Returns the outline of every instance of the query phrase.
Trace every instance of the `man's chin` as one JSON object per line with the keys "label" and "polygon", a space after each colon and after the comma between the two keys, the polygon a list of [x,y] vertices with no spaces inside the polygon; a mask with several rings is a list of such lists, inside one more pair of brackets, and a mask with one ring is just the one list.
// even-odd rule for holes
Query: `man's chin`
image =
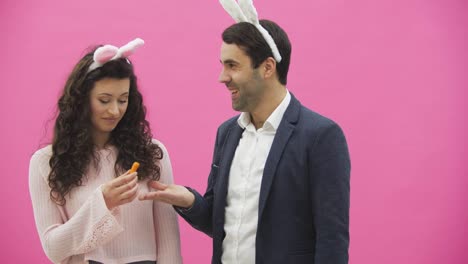
{"label": "man's chin", "polygon": [[238,106],[239,105],[232,104],[232,109],[239,112],[243,112],[242,107]]}

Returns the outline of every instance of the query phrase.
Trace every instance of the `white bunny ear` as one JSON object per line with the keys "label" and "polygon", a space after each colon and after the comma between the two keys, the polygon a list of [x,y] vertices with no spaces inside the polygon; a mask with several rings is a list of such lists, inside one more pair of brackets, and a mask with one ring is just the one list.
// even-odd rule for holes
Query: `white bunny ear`
{"label": "white bunny ear", "polygon": [[281,56],[277,46],[272,37],[265,28],[264,28],[260,24],[256,25],[257,28],[260,32],[269,46],[272,52],[273,56],[277,62],[278,63],[280,63],[282,59],[282,56]]}
{"label": "white bunny ear", "polygon": [[282,59],[277,46],[272,37],[269,33],[260,23],[258,18],[258,14],[253,4],[253,0],[238,0],[239,2],[238,4],[235,0],[219,0],[223,7],[236,22],[247,22],[255,26],[259,31],[262,35],[269,46],[276,61],[280,63]]}
{"label": "white bunny ear", "polygon": [[219,0],[221,4],[227,13],[237,22],[246,22],[248,21],[247,18],[242,11],[238,4],[235,0]]}
{"label": "white bunny ear", "polygon": [[144,41],[142,39],[138,38],[137,38],[125,45],[121,47],[120,46],[119,53],[117,54],[121,55],[118,57],[126,58],[133,54],[137,48],[138,49],[140,46],[144,45]]}
{"label": "white bunny ear", "polygon": [[255,7],[254,8],[253,1],[251,0],[239,0],[238,3],[239,6],[243,13],[246,17],[248,22],[249,22],[255,25],[258,24],[259,24],[258,14]]}

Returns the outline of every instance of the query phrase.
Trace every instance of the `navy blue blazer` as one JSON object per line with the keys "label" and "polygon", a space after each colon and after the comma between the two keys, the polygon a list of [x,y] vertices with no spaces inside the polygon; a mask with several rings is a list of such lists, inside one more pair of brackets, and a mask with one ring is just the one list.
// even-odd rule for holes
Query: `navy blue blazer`
{"label": "navy blue blazer", "polygon": [[[290,103],[278,128],[264,168],[259,200],[258,223],[256,238],[256,264],[306,264],[348,264],[350,187],[350,160],[345,136],[339,126],[332,121],[306,108],[292,95]],[[221,263],[222,243],[225,236],[224,223],[226,201],[231,163],[243,130],[237,123],[237,116],[222,124],[218,129],[211,170],[206,193],[202,196],[194,190],[190,189],[195,195],[195,202],[190,210],[177,210],[182,217],[195,228],[213,237],[213,249],[212,264]]]}

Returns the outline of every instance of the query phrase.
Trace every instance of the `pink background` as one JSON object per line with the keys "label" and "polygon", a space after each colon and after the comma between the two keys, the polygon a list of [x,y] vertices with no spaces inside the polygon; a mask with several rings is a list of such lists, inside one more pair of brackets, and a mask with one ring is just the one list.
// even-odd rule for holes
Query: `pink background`
{"label": "pink background", "polygon": [[[352,159],[350,264],[425,263],[468,263],[468,194],[468,139],[467,105],[468,65],[468,2],[461,0],[366,0],[344,1],[336,0],[290,1],[254,0],[261,17],[275,19],[288,33],[294,46],[288,88],[307,106],[337,121],[346,133]],[[48,142],[57,98],[67,75],[89,45],[103,43],[121,45],[137,36],[147,42],[133,57],[155,137],[163,141],[170,151],[177,183],[191,186],[203,192],[206,186],[216,128],[224,120],[233,115],[228,92],[217,80],[221,68],[219,61],[220,33],[233,22],[216,1],[163,1],[149,0],[127,1],[46,1],[2,0],[0,4],[0,22],[2,61],[0,65],[2,101],[0,105],[2,126],[0,141],[2,180],[0,211],[0,257],[2,263],[49,263],[41,248],[34,222],[28,188],[28,166],[31,153]],[[180,220],[184,263],[208,263],[211,255],[211,239]]]}

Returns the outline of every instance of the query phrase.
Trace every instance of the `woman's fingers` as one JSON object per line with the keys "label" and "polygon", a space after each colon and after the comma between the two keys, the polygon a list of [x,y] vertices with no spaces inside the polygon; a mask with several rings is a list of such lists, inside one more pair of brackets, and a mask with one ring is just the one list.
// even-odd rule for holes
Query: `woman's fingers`
{"label": "woman's fingers", "polygon": [[132,201],[137,197],[138,191],[138,186],[137,184],[134,188],[128,191],[121,194],[120,197],[120,204],[123,204],[128,203]]}
{"label": "woman's fingers", "polygon": [[115,189],[116,188],[120,186],[124,185],[130,182],[135,178],[137,178],[137,174],[136,172],[132,173],[129,173],[127,170],[127,172],[116,178],[112,180],[112,185]]}
{"label": "woman's fingers", "polygon": [[138,182],[138,178],[136,177],[132,179],[131,180],[131,181],[127,183],[121,185],[115,188],[115,190],[118,194],[123,193],[132,189],[136,186]]}
{"label": "woman's fingers", "polygon": [[110,210],[116,206],[124,204],[132,201],[136,198],[138,189],[138,180],[137,173],[131,173],[127,172],[109,182],[103,186],[103,193],[106,204]]}

